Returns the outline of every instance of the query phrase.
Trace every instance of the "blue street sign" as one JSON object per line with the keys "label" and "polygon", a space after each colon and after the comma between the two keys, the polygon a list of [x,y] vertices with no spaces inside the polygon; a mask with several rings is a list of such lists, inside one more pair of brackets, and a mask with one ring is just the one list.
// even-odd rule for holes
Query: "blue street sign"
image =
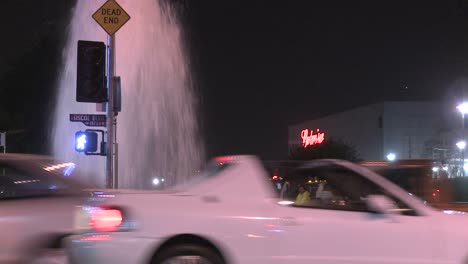
{"label": "blue street sign", "polygon": [[98,114],[70,114],[70,121],[73,122],[82,122],[84,125],[92,127],[106,127],[107,119],[106,115]]}

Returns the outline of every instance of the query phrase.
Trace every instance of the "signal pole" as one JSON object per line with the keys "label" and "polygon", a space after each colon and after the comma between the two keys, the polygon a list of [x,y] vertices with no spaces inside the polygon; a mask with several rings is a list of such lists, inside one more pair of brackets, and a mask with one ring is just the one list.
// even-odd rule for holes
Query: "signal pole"
{"label": "signal pole", "polygon": [[6,151],[6,134],[8,133],[4,132],[2,133],[0,133],[0,146],[3,146],[3,152],[5,155]]}
{"label": "signal pole", "polygon": [[92,16],[95,21],[106,31],[107,35],[107,86],[108,92],[107,115],[107,133],[106,138],[107,142],[106,149],[106,188],[117,188],[118,179],[117,156],[116,134],[117,122],[116,118],[118,110],[115,107],[116,102],[115,98],[116,84],[116,79],[115,75],[116,63],[115,48],[116,44],[115,33],[126,23],[130,20],[130,17],[126,11],[114,0],[107,0]]}
{"label": "signal pole", "polygon": [[115,35],[107,35],[107,79],[108,93],[107,116],[107,142],[106,149],[107,147],[106,156],[106,188],[114,188],[114,181],[113,177],[114,173],[114,164],[113,160],[114,156],[114,137],[115,129],[114,124],[116,123],[114,111],[114,87],[115,65]]}

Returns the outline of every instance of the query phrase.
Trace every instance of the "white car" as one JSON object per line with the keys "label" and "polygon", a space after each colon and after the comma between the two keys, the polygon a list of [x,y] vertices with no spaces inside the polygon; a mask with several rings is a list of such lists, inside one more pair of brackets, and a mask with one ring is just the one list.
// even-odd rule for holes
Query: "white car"
{"label": "white car", "polygon": [[[268,171],[257,158],[252,156],[219,157],[212,161],[203,175],[184,187],[165,192],[120,190],[104,192],[85,203],[79,213],[77,228],[81,231],[67,240],[66,247],[72,263],[99,263],[208,263],[273,264],[282,263],[293,264],[318,263],[322,264],[341,263],[355,264],[360,263],[467,263],[468,251],[468,218],[461,213],[437,211],[372,171],[345,161],[327,160],[309,161],[291,166],[280,165]],[[296,203],[298,185],[302,185],[306,192]]]}
{"label": "white car", "polygon": [[84,185],[74,180],[76,173],[75,164],[68,162],[58,162],[46,156],[19,154],[0,154],[0,263],[37,263],[60,259],[66,260],[66,256],[60,249],[62,240],[73,232],[75,206],[81,204],[84,200],[83,191]]}

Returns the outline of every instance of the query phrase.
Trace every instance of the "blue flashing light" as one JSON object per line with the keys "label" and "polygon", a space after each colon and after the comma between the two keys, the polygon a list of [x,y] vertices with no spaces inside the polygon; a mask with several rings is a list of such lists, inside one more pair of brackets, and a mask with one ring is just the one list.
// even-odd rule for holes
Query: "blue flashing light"
{"label": "blue flashing light", "polygon": [[84,131],[77,131],[75,135],[75,150],[78,152],[93,152],[97,151],[97,145],[98,145],[97,141],[98,137],[96,132]]}
{"label": "blue flashing light", "polygon": [[87,140],[86,139],[86,134],[83,134],[79,136],[76,140],[76,146],[77,150],[82,151],[86,150],[85,149]]}

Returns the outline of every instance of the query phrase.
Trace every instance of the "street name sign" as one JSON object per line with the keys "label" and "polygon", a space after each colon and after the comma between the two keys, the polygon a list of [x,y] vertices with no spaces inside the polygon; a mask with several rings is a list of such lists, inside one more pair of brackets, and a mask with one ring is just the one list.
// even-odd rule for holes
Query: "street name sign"
{"label": "street name sign", "polygon": [[106,123],[107,119],[106,115],[90,114],[70,114],[70,121],[73,122],[82,122],[84,125],[92,127],[106,127]]}

